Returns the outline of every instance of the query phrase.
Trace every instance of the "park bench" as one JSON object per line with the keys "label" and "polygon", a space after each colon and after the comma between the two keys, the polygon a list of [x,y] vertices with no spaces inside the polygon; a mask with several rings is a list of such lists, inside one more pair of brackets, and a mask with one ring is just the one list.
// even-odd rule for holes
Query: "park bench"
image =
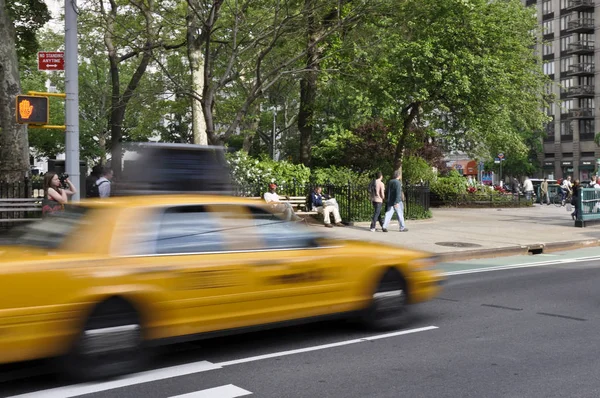
{"label": "park bench", "polygon": [[[306,197],[302,196],[290,196],[285,200],[283,194],[280,198],[282,203],[290,203],[294,209],[296,215],[316,215],[319,213],[315,210],[314,212],[312,209],[307,209],[306,202]],[[264,202],[264,197],[250,197],[247,199],[259,200]]]}
{"label": "park bench", "polygon": [[41,219],[42,213],[42,202],[41,198],[0,198],[0,227],[9,227],[19,223],[23,223],[35,221]]}

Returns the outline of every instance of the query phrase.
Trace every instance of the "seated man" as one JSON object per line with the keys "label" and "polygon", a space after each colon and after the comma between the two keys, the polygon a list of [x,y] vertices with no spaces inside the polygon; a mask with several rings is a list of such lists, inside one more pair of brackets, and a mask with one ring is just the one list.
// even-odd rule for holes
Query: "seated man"
{"label": "seated man", "polygon": [[264,196],[263,196],[266,203],[270,204],[273,209],[277,212],[283,213],[285,220],[290,221],[297,221],[301,219],[300,217],[296,216],[293,208],[290,203],[282,202],[279,196],[276,192],[277,185],[272,182],[269,186],[269,192],[265,192]]}
{"label": "seated man", "polygon": [[322,194],[322,188],[318,185],[311,194],[311,200],[312,208],[318,212],[323,214],[325,227],[331,228],[330,215],[329,213],[333,213],[336,226],[344,226],[341,222],[341,217],[339,211],[339,207],[336,200],[332,198],[328,199],[325,195]]}

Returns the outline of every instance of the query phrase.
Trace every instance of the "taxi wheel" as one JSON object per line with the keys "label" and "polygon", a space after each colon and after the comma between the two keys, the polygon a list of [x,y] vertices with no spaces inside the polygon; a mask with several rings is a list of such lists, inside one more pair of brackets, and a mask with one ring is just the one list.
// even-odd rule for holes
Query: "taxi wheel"
{"label": "taxi wheel", "polygon": [[71,378],[80,381],[103,379],[134,372],[140,369],[146,361],[147,354],[143,347],[142,329],[139,315],[127,301],[118,298],[114,298],[100,304],[91,313],[65,361],[67,375]]}
{"label": "taxi wheel", "polygon": [[377,286],[372,296],[371,304],[367,309],[362,322],[372,329],[381,330],[388,330],[397,328],[401,326],[405,323],[408,312],[406,304],[407,300],[406,283],[404,279],[397,270],[389,269],[383,276]]}

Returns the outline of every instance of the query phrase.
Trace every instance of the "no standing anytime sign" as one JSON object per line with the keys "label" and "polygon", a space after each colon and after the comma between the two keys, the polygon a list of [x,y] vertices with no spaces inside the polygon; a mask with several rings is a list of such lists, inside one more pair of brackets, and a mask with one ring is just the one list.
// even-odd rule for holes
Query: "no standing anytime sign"
{"label": "no standing anytime sign", "polygon": [[38,70],[64,70],[64,52],[38,52]]}

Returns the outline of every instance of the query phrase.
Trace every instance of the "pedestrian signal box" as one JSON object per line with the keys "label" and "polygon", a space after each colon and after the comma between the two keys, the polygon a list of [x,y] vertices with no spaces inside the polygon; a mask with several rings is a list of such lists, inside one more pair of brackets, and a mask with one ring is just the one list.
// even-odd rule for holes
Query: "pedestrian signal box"
{"label": "pedestrian signal box", "polygon": [[16,100],[16,115],[17,123],[22,124],[48,124],[49,118],[49,102],[48,97],[38,96],[33,96],[17,95]]}

